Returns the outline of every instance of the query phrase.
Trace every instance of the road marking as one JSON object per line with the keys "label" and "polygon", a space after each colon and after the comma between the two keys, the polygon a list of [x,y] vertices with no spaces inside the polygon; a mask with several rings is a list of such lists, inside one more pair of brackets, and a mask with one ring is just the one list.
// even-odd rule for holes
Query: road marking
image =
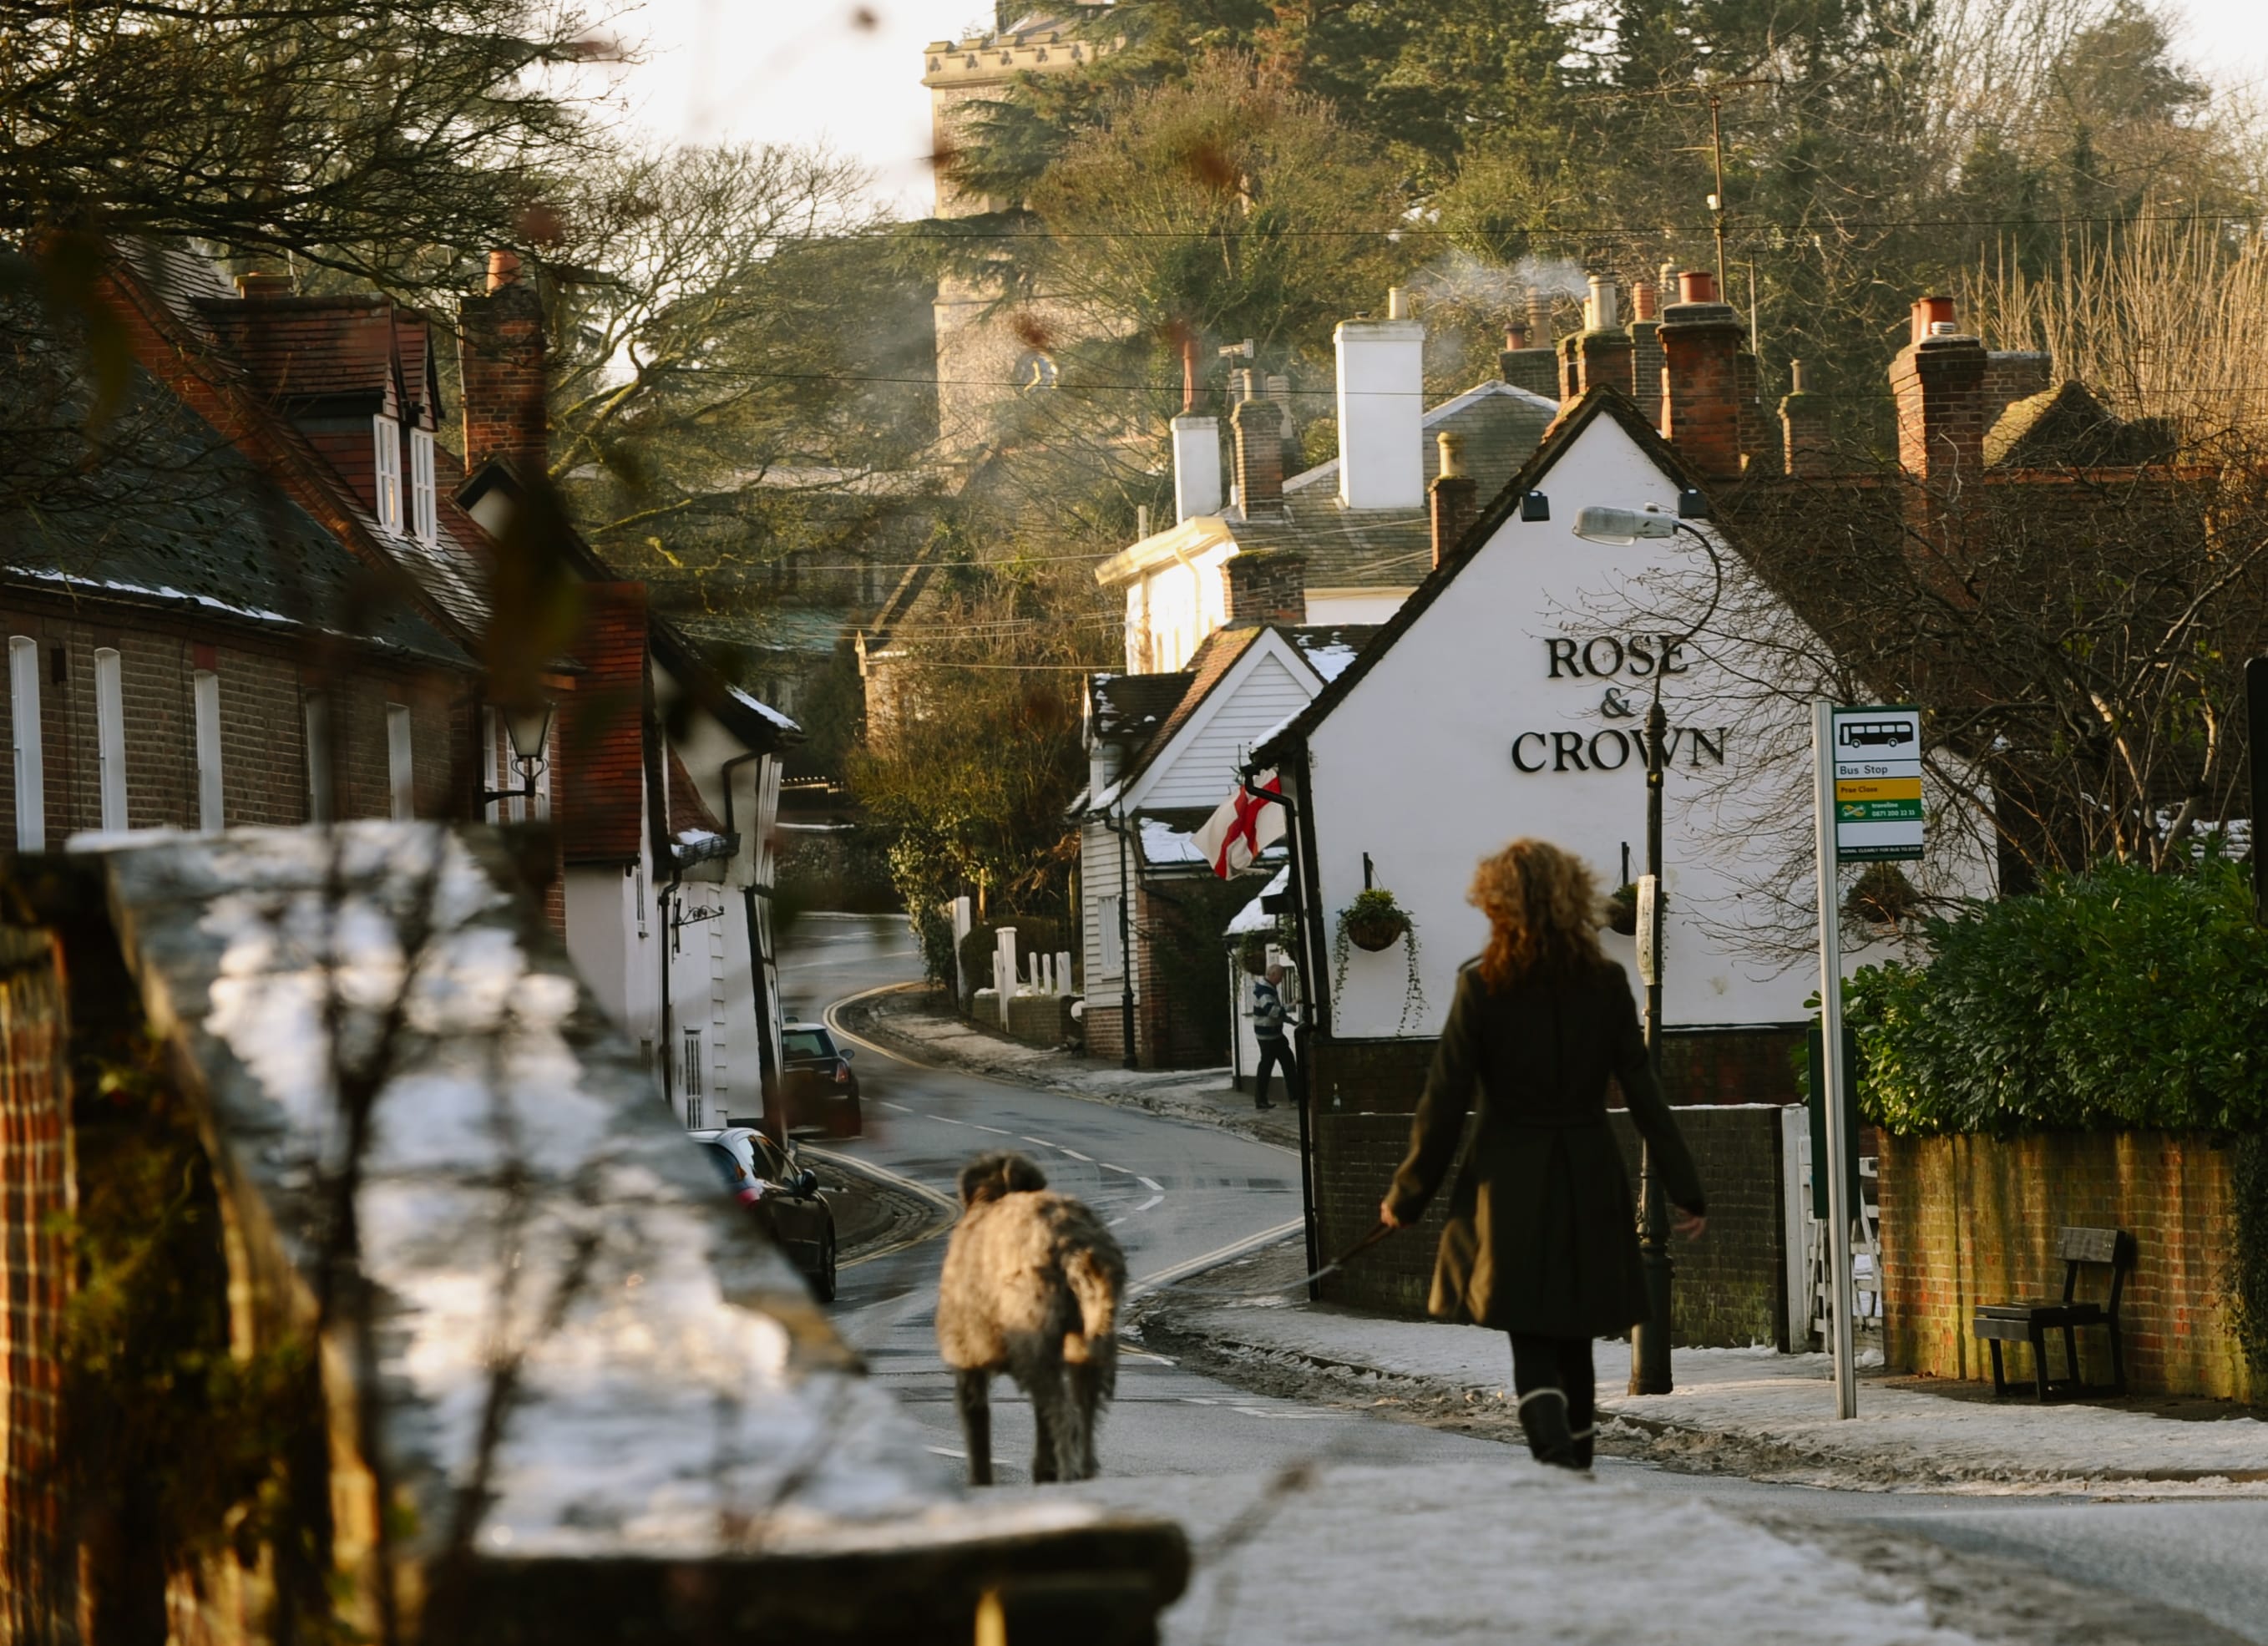
{"label": "road marking", "polygon": [[942,1457],[965,1460],[967,1454],[964,1450],[934,1445],[925,1445],[924,1450]]}
{"label": "road marking", "polygon": [[922,1117],[939,1123],[957,1125],[968,1125],[969,1123],[955,1118],[940,1115],[929,1114]]}
{"label": "road marking", "polygon": [[1224,1264],[1249,1252],[1300,1233],[1304,1224],[1295,1219],[1230,1244],[1208,1253],[1160,1270],[1132,1283],[1124,1295],[1127,1300]]}
{"label": "road marking", "polygon": [[1162,1202],[1164,1197],[1162,1193],[1153,1195],[1141,1205],[1134,1208],[1132,1214],[1138,1214],[1152,1208]]}
{"label": "road marking", "polygon": [[973,1122],[968,1124],[975,1129],[996,1135],[1006,1137],[1014,1135],[1001,1128],[990,1126]]}
{"label": "road marking", "polygon": [[854,1175],[864,1174],[886,1181],[921,1199],[944,1214],[943,1219],[918,1233],[880,1249],[839,1263],[838,1267],[843,1270],[890,1256],[920,1244],[945,1231],[960,1216],[958,1201],[923,1183],[869,1161],[851,1159],[835,1151],[804,1143],[800,1149]]}
{"label": "road marking", "polygon": [[1108,1163],[1101,1163],[1102,1170],[1119,1173],[1123,1175],[1132,1176],[1136,1175],[1129,1169]]}
{"label": "road marking", "polygon": [[914,1113],[909,1106],[887,1100],[881,1100],[881,1106],[902,1113]]}
{"label": "road marking", "polygon": [[1045,1140],[1023,1134],[1018,1134],[1020,1140],[1045,1148],[1051,1148],[1057,1147]]}
{"label": "road marking", "polygon": [[1138,1180],[1149,1189],[1155,1192],[1163,1193],[1162,1185],[1145,1176],[1138,1176]]}
{"label": "road marking", "polygon": [[1071,1158],[1088,1163],[1094,1163],[1092,1158],[1064,1146],[1055,1145],[1060,1151]]}

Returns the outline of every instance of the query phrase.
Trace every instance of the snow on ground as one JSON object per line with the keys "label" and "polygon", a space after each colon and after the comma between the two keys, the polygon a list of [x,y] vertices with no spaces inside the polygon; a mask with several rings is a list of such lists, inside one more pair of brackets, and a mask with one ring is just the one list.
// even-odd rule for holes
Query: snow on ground
{"label": "snow on ground", "polygon": [[1624,1646],[1630,1641],[1673,1640],[1687,1646],[1968,1646],[1980,1636],[1935,1624],[1922,1584],[1868,1568],[1691,1498],[1672,1498],[1541,1468],[1508,1451],[1504,1461],[1423,1470],[1326,1465],[1300,1484],[1251,1476],[1097,1480],[1071,1490],[1116,1509],[1169,1514],[1183,1522],[1200,1560],[1190,1591],[1166,1618],[1166,1646],[1224,1642],[1552,1642],[1557,1646]]}
{"label": "snow on ground", "polygon": [[[2180,1420],[2106,1405],[1962,1399],[1870,1378],[1861,1383],[1855,1420],[1837,1421],[1827,1356],[1750,1349],[1678,1349],[1674,1355],[1675,1393],[1636,1398],[1619,1391],[1627,1345],[1600,1343],[1601,1409],[1642,1423],[1780,1448],[1823,1464],[1852,1466],[1877,1482],[1890,1477],[1985,1489],[2147,1480],[2153,1495],[2189,1491],[2268,1493],[2268,1422],[2237,1412],[2218,1421]],[[1430,1383],[1449,1391],[1502,1391],[1508,1377],[1508,1351],[1501,1335],[1469,1327],[1386,1319],[1257,1298],[1279,1306],[1203,1308],[1179,1315],[1174,1330],[1204,1336],[1222,1352],[1283,1357]]]}

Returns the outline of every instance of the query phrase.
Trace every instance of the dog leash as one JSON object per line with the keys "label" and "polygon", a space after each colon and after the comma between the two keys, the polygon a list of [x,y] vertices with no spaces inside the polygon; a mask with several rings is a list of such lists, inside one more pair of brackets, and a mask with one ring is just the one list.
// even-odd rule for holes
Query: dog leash
{"label": "dog leash", "polygon": [[1190,1287],[1180,1281],[1169,1281],[1155,1289],[1182,1291],[1188,1295],[1230,1299],[1266,1297],[1309,1287],[1333,1274],[1395,1231],[1395,1227],[1380,1222],[1363,1237],[1328,1264],[1294,1281],[1274,1287],[1241,1291]]}

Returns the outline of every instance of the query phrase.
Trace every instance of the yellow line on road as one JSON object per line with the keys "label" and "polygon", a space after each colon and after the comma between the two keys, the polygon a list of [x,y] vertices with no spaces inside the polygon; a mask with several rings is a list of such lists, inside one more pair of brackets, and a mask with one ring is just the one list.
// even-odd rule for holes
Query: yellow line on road
{"label": "yellow line on road", "polygon": [[893,1170],[833,1150],[802,1143],[799,1152],[816,1156],[844,1171],[881,1180],[921,1199],[942,1214],[941,1219],[919,1232],[883,1247],[842,1262],[838,1266],[846,1269],[899,1252],[932,1238],[950,1228],[959,1216],[959,1206],[953,1198]]}
{"label": "yellow line on road", "polygon": [[1300,1232],[1304,1224],[1299,1220],[1293,1220],[1239,1240],[1203,1255],[1170,1266],[1133,1282],[1125,1295],[1130,1299],[1221,1265]]}

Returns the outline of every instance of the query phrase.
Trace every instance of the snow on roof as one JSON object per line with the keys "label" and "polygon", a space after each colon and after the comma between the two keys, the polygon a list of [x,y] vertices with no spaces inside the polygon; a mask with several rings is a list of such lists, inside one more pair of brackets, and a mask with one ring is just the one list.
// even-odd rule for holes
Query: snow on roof
{"label": "snow on roof", "polygon": [[801,729],[797,722],[783,712],[764,703],[751,694],[738,687],[727,687],[729,695],[742,705],[756,712],[782,729],[793,731]]}
{"label": "snow on roof", "polygon": [[[199,1067],[225,1177],[266,1202],[257,1259],[313,1278],[325,1248],[322,1185],[335,1179],[344,1132],[326,1017],[332,988],[345,1006],[348,1047],[376,1044],[380,1021],[407,993],[399,1055],[381,1078],[356,1209],[362,1264],[387,1308],[380,1352],[385,1446],[410,1508],[409,1559],[432,1559],[454,1523],[463,1473],[475,1454],[501,1331],[520,1358],[520,1394],[493,1465],[494,1497],[478,1545],[512,1556],[703,1557],[730,1546],[725,1527],[749,1505],[771,1505],[787,1527],[921,1511],[946,1495],[946,1480],[884,1391],[863,1379],[782,1255],[746,1222],[652,1091],[651,1074],[584,988],[491,834],[414,823],[357,823],[329,830],[253,830],[133,842],[104,856],[132,966],[158,1023]],[[406,929],[429,928],[423,948],[405,955]]]}
{"label": "snow on roof", "polygon": [[1209,866],[1210,860],[1197,842],[1193,833],[1182,832],[1163,820],[1151,817],[1139,818],[1141,850],[1145,862],[1156,865],[1180,863]]}
{"label": "snow on roof", "polygon": [[1281,895],[1288,887],[1289,869],[1288,864],[1275,875],[1259,894],[1233,917],[1226,927],[1226,934],[1233,936],[1276,929],[1278,916],[1263,909],[1265,899]]}

